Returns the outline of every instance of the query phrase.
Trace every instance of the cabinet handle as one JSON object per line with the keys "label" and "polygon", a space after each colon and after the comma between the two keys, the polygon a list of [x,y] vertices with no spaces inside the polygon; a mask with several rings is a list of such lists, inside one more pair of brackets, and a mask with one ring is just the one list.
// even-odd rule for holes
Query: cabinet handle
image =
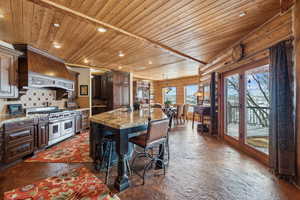
{"label": "cabinet handle", "polygon": [[10,134],[10,138],[12,138],[17,137],[30,135],[31,130],[30,132],[30,130],[26,130],[26,131],[17,132],[17,133]]}

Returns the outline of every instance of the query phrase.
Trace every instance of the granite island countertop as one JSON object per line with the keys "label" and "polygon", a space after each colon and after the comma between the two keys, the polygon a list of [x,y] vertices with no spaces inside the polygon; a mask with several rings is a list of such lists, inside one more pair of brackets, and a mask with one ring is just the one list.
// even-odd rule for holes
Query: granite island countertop
{"label": "granite island countertop", "polygon": [[102,124],[113,128],[119,129],[123,129],[130,128],[138,126],[147,125],[149,117],[153,120],[158,120],[167,119],[167,117],[161,109],[157,109],[153,108],[155,109],[151,109],[150,115],[149,113],[149,109],[144,109],[137,111],[133,111],[129,112],[127,111],[123,111],[123,109],[118,109],[107,112],[101,113],[102,114],[93,115],[90,119],[91,122]]}

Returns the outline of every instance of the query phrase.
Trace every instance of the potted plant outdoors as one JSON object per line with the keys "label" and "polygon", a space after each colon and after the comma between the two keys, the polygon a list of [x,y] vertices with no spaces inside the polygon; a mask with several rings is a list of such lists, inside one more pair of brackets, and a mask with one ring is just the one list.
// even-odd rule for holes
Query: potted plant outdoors
{"label": "potted plant outdoors", "polygon": [[134,108],[134,110],[140,110],[141,105],[140,101],[136,101],[133,106]]}
{"label": "potted plant outdoors", "polygon": [[165,108],[169,108],[172,102],[169,100],[167,100],[163,103],[165,104]]}

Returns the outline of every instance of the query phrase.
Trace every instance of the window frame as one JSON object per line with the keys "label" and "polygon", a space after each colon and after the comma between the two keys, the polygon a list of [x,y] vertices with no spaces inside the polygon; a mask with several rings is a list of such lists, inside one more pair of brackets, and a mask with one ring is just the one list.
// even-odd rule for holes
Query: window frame
{"label": "window frame", "polygon": [[162,101],[163,104],[166,102],[165,95],[166,97],[165,92],[164,90],[167,88],[175,88],[175,102],[170,103],[173,104],[173,105],[177,103],[177,87],[175,86],[166,86],[168,87],[163,87],[162,90],[162,99],[163,103]]}
{"label": "window frame", "polygon": [[[197,88],[195,92],[195,93],[198,92],[199,88],[199,85],[197,84],[188,84],[190,85],[185,85],[184,88],[184,103],[187,104],[186,98],[187,96],[187,90],[186,92],[187,87],[192,86],[196,86]],[[196,98],[195,96],[196,100],[195,104],[188,104],[191,105],[197,105],[197,96]]]}

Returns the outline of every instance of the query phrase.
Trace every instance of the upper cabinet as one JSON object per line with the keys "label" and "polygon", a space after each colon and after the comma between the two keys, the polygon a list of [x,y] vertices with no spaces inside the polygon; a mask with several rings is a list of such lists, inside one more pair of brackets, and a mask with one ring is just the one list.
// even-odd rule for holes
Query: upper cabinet
{"label": "upper cabinet", "polygon": [[18,98],[18,57],[23,53],[14,50],[7,47],[0,46],[0,98]]}
{"label": "upper cabinet", "polygon": [[130,105],[130,74],[126,72],[122,72],[116,71],[113,74],[113,107],[114,109],[122,107],[126,107]]}

